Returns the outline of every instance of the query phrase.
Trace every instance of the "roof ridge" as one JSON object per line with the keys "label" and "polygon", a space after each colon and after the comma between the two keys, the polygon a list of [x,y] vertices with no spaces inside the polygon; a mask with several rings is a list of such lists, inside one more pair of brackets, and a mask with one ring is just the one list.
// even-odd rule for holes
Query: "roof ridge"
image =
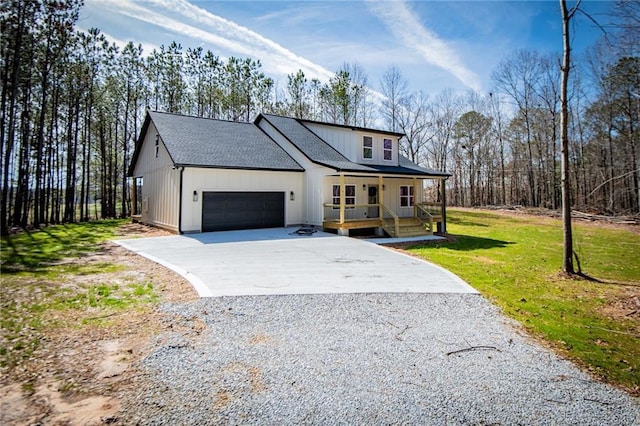
{"label": "roof ridge", "polygon": [[150,110],[149,109],[149,113],[157,114],[161,114],[179,117],[186,118],[190,118],[206,120],[213,121],[228,123],[247,124],[254,125],[254,123],[252,122],[239,121],[209,117],[202,117],[190,114],[174,113],[164,111]]}

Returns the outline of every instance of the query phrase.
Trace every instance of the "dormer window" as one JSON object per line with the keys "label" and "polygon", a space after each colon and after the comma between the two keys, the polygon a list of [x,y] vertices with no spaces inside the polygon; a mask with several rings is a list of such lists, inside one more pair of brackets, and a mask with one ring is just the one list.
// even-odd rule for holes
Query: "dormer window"
{"label": "dormer window", "polygon": [[392,146],[393,148],[392,140],[390,139],[386,139],[386,137],[383,141],[383,159],[386,161],[392,161],[393,157],[392,153],[393,151]]}
{"label": "dormer window", "polygon": [[363,139],[363,158],[366,159],[373,159],[373,140],[371,136],[364,136]]}

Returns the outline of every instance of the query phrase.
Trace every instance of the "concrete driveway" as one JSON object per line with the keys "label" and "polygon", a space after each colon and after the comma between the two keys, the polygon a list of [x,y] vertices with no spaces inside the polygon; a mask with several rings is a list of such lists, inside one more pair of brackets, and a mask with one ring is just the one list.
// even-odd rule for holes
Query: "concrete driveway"
{"label": "concrete driveway", "polygon": [[295,234],[296,228],[276,228],[270,229],[219,232],[124,240],[115,241],[120,245],[169,268],[186,278],[195,288],[201,297],[264,295],[346,293],[478,293],[474,289],[458,277],[443,268],[422,260],[379,246],[372,242],[320,232],[304,236]]}

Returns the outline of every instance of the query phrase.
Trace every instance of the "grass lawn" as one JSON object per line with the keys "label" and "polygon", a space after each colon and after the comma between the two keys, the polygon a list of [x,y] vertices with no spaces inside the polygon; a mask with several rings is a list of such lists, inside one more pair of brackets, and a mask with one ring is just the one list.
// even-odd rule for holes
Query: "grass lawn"
{"label": "grass lawn", "polygon": [[107,220],[96,222],[51,226],[2,238],[0,248],[1,269],[0,318],[0,367],[11,368],[30,356],[39,347],[42,337],[53,330],[61,331],[68,327],[77,327],[88,323],[107,326],[109,316],[120,310],[146,304],[156,300],[155,292],[151,283],[138,281],[135,277],[114,282],[108,274],[124,270],[124,266],[100,260],[101,243],[114,238],[118,227],[127,222],[126,220]]}
{"label": "grass lawn", "polygon": [[627,388],[636,395],[640,394],[640,315],[638,308],[640,293],[640,233],[595,223],[574,223],[574,247],[580,257],[583,272],[601,282],[566,278],[561,275],[562,238],[561,221],[551,218],[522,215],[504,215],[487,211],[451,209],[448,213],[448,231],[457,241],[433,245],[411,246],[408,251],[446,268],[457,274],[502,309],[505,314],[517,320],[533,334],[542,338],[558,351],[607,381]]}

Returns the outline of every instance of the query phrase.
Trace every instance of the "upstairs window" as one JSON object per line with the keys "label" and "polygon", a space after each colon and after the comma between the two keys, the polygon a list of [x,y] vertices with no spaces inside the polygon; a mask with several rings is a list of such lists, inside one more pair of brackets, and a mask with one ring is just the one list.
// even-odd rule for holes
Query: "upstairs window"
{"label": "upstairs window", "polygon": [[390,139],[384,139],[383,142],[383,159],[386,161],[391,161],[393,157],[392,152],[393,152],[392,147],[393,147],[392,140]]}
{"label": "upstairs window", "polygon": [[155,158],[158,158],[159,154],[159,139],[160,139],[159,135],[156,135],[155,144]]}
{"label": "upstairs window", "polygon": [[373,157],[373,141],[372,137],[368,136],[364,136],[363,139],[363,158],[366,159],[372,159]]}
{"label": "upstairs window", "polygon": [[400,207],[410,207],[414,206],[414,190],[413,186],[401,185],[400,188]]}
{"label": "upstairs window", "polygon": [[[345,205],[347,206],[351,205],[355,205],[356,197],[356,186],[350,184],[345,186]],[[333,184],[333,195],[332,204],[336,205],[340,205],[340,185]]]}

